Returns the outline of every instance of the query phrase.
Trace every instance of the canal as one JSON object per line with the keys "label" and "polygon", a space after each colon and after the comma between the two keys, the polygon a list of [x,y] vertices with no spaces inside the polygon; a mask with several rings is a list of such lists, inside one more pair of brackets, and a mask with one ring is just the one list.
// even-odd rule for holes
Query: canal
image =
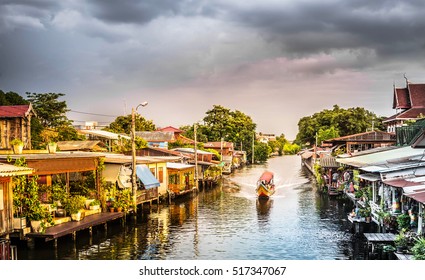
{"label": "canal", "polygon": [[[178,200],[171,205],[155,205],[151,208],[146,207],[138,213],[138,217],[128,217],[125,221],[109,223],[107,228],[102,227],[94,229],[91,237],[88,232],[79,232],[75,241],[70,237],[65,237],[58,240],[57,247],[52,243],[34,244],[30,243],[26,246],[18,246],[18,259],[63,260],[89,259],[94,260],[133,260],[137,259],[166,260],[316,260],[364,259],[364,244],[359,238],[353,235],[350,224],[345,217],[352,208],[351,202],[344,199],[331,198],[318,192],[310,173],[302,167],[298,156],[273,157],[265,164],[245,167],[224,178],[222,184],[212,189],[202,190],[192,197]],[[258,201],[254,192],[256,180],[265,169],[275,172],[277,191],[269,201]]]}

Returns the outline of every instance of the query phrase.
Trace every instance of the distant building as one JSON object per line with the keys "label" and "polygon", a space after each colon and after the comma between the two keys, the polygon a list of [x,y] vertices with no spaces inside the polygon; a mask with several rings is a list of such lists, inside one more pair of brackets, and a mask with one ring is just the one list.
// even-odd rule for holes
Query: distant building
{"label": "distant building", "polygon": [[271,141],[276,141],[276,135],[274,134],[265,134],[260,132],[260,133],[256,135],[256,140],[262,143],[264,143],[266,144]]}
{"label": "distant building", "polygon": [[406,78],[406,87],[402,88],[398,88],[394,86],[393,99],[393,107],[396,111],[396,114],[384,120],[383,123],[387,128],[387,132],[395,132],[397,127],[400,127],[404,125],[406,121],[417,120],[425,116],[425,84],[416,84],[410,83]]}
{"label": "distant building", "polygon": [[20,139],[24,144],[24,149],[31,149],[31,119],[35,114],[31,104],[27,105],[0,106],[0,144],[2,149],[9,149],[11,146],[10,141],[14,139]]}

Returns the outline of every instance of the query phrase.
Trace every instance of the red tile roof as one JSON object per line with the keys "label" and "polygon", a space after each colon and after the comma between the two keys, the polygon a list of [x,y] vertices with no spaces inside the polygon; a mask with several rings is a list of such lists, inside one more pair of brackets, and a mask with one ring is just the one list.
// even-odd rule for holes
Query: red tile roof
{"label": "red tile roof", "polygon": [[0,118],[20,117],[24,117],[28,115],[32,109],[32,106],[30,105],[14,105],[12,106],[0,106]]}
{"label": "red tile roof", "polygon": [[167,126],[167,127],[157,129],[157,131],[168,132],[173,132],[182,133],[183,131],[177,128],[171,126]]}
{"label": "red tile roof", "polygon": [[410,105],[410,101],[408,89],[406,88],[395,88],[394,91],[393,105],[393,109],[407,109],[411,107]]}
{"label": "red tile roof", "polygon": [[425,106],[425,84],[408,84],[408,88],[410,95],[411,106],[414,107],[419,107],[424,108]]}
{"label": "red tile roof", "polygon": [[420,114],[425,115],[425,108],[412,108],[398,114],[396,114],[384,120],[383,123],[399,119],[417,119]]}

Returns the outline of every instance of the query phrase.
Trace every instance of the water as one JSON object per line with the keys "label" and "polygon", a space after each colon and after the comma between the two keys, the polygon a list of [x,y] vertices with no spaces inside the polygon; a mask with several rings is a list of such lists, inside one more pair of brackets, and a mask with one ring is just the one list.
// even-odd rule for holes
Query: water
{"label": "water", "polygon": [[[124,222],[109,223],[106,231],[102,226],[94,229],[91,238],[87,231],[78,233],[75,243],[69,236],[59,239],[57,247],[53,246],[53,242],[19,247],[18,259],[84,259],[107,260],[113,259],[194,260],[315,260],[363,259],[364,244],[353,236],[346,218],[352,207],[351,203],[343,199],[330,198],[318,192],[309,173],[303,169],[298,156],[285,156],[270,159],[268,163],[244,168],[225,178],[221,186],[200,192],[194,197],[175,201],[173,205],[155,205],[150,209],[143,209],[137,218],[129,218]],[[269,201],[258,201],[255,194],[255,182],[261,174],[266,169],[274,172],[277,191]]]}

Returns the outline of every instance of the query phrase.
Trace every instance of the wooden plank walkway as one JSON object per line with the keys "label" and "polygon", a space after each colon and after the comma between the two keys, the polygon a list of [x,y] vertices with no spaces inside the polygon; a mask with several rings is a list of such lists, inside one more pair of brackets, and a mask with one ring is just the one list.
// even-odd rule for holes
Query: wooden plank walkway
{"label": "wooden plank walkway", "polygon": [[33,232],[26,234],[26,237],[31,238],[38,238],[45,239],[45,241],[53,240],[66,235],[70,234],[74,234],[75,232],[90,228],[99,225],[104,224],[110,221],[118,219],[124,217],[125,213],[123,212],[106,212],[102,213],[86,216],[82,221],[76,221],[68,222],[46,228],[46,231],[43,233],[37,233]]}
{"label": "wooden plank walkway", "polygon": [[399,260],[413,260],[413,255],[409,254],[398,253],[396,252],[394,253]]}
{"label": "wooden plank walkway", "polygon": [[364,235],[366,238],[368,242],[393,242],[395,239],[395,234],[391,233],[364,233]]}

